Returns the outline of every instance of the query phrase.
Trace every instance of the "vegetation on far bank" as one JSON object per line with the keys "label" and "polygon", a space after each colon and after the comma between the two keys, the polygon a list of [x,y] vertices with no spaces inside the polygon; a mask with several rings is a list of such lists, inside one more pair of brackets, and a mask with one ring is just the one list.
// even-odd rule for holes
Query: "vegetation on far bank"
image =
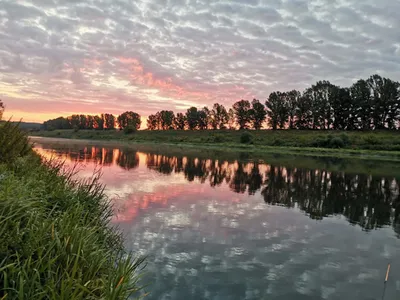
{"label": "vegetation on far bank", "polygon": [[138,272],[142,262],[124,251],[120,233],[109,224],[112,209],[103,192],[103,187],[98,182],[98,175],[92,180],[85,182],[74,180],[72,171],[65,171],[61,163],[43,161],[31,150],[27,137],[14,125],[8,122],[0,125],[0,299],[126,299],[138,290]]}
{"label": "vegetation on far bank", "polygon": [[194,131],[139,131],[129,134],[116,130],[99,131],[95,130],[56,130],[52,131],[46,131],[32,132],[32,135],[47,137],[94,140],[109,141],[118,141],[134,143],[148,143],[205,146],[217,148],[228,148],[242,149],[247,151],[262,150],[266,151],[272,148],[281,148],[301,152],[328,152],[334,149],[340,149],[340,153],[349,152],[360,153],[360,150],[365,150],[393,152],[394,156],[400,149],[400,133],[396,131],[383,131],[363,132],[359,131],[349,132],[327,131],[302,131],[280,130],[276,131],[270,130],[248,131],[225,130],[205,131],[198,130]]}
{"label": "vegetation on far bank", "polygon": [[[387,129],[394,130],[400,128],[400,83],[377,75],[373,75],[365,80],[361,79],[348,88],[336,86],[328,81],[319,81],[302,92],[295,90],[285,92],[273,91],[265,102],[253,98],[253,101],[241,100],[234,103],[231,108],[226,108],[223,104],[215,103],[212,108],[205,107],[201,108],[193,107],[188,108],[185,113],[180,112],[176,114],[171,110],[162,110],[149,115],[147,119],[147,130],[172,130],[241,129],[254,129],[259,130],[267,125],[270,129],[354,130],[376,130]],[[62,129],[95,129],[99,130],[119,128],[129,133],[141,128],[141,115],[132,111],[127,111],[117,117],[109,113],[97,115],[89,115],[77,114],[67,117],[61,117],[44,122],[43,128],[47,130]]]}

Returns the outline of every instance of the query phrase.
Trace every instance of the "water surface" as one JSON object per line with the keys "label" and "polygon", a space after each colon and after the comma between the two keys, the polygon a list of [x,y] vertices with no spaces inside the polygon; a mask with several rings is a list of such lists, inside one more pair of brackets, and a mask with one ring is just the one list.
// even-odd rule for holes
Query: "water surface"
{"label": "water surface", "polygon": [[397,166],[388,167],[384,163],[357,162],[357,167],[352,168],[349,161],[320,159],[309,163],[305,158],[274,158],[267,160],[250,160],[238,154],[236,159],[222,154],[207,157],[204,153],[187,154],[183,151],[139,150],[132,148],[36,139],[36,150],[46,157],[56,156],[66,160],[68,164],[80,163],[78,177],[90,177],[96,167],[102,167],[102,180],[107,186],[106,192],[113,200],[116,211],[114,222],[120,226],[126,238],[125,244],[128,250],[148,256],[146,274],[143,280],[150,294],[147,299],[381,299],[387,263],[392,264],[385,299],[398,299],[400,295],[400,228],[397,224],[400,206]]}

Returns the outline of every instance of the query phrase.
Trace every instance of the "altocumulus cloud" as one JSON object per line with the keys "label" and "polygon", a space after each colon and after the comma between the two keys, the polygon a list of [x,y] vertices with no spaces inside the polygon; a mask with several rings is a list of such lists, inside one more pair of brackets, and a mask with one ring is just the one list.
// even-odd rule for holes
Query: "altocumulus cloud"
{"label": "altocumulus cloud", "polygon": [[0,96],[7,104],[9,113],[37,120],[50,116],[75,112],[90,113],[111,112],[117,114],[127,110],[134,110],[145,116],[160,109],[170,109],[181,111],[192,105],[197,106],[211,105],[216,101],[228,105],[241,98],[257,98],[264,100],[273,90],[302,89],[318,80],[327,79],[338,85],[350,85],[354,80],[378,73],[396,80],[400,80],[400,18],[396,15],[400,10],[400,0],[223,0],[92,0],[86,1],[36,0],[32,1],[0,0]]}

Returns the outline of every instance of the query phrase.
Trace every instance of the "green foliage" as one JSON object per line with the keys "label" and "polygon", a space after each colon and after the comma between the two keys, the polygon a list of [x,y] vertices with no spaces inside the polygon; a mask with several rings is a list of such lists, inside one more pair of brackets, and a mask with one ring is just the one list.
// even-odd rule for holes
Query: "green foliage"
{"label": "green foliage", "polygon": [[252,107],[250,111],[250,120],[252,124],[252,128],[256,129],[257,130],[261,129],[262,125],[266,118],[267,113],[264,106],[259,100],[255,99],[253,99],[252,103]]}
{"label": "green foliage", "polygon": [[137,130],[135,126],[133,125],[129,125],[127,126],[123,129],[123,130],[125,134],[131,134],[136,132]]}
{"label": "green foliage", "polygon": [[117,121],[118,124],[121,129],[126,129],[127,127],[131,127],[137,130],[140,128],[141,124],[141,119],[140,115],[136,113],[131,111],[128,111],[118,116]]}
{"label": "green foliage", "polygon": [[364,142],[367,144],[372,145],[376,145],[380,144],[380,141],[378,137],[374,134],[368,134],[363,137]]}
{"label": "green foliage", "polygon": [[4,104],[0,98],[0,122],[2,119],[5,108]]}
{"label": "green foliage", "polygon": [[192,107],[188,109],[186,113],[186,117],[188,128],[191,130],[193,130],[197,128],[199,124],[199,115],[198,110],[196,107]]}
{"label": "green foliage", "polygon": [[11,162],[20,157],[27,155],[31,150],[31,146],[25,133],[19,129],[18,123],[13,123],[8,121],[0,125],[0,163],[7,163]]}
{"label": "green foliage", "polygon": [[252,143],[253,139],[253,136],[248,132],[246,131],[242,133],[240,137],[240,143],[244,144],[248,144]]}
{"label": "green foliage", "polygon": [[79,130],[79,127],[76,125],[73,126],[73,130],[76,134]]}
{"label": "green foliage", "polygon": [[77,181],[73,179],[73,170],[67,171],[62,164],[52,161],[42,162],[40,158],[32,152],[26,136],[18,129],[18,125],[8,122],[0,126],[0,282],[0,299],[126,299],[138,291],[138,272],[144,259],[137,259],[123,250],[122,237],[110,223],[112,209],[103,192],[104,187],[99,182],[99,172],[89,181]]}
{"label": "green foliage", "polygon": [[329,143],[329,147],[332,148],[343,148],[345,145],[344,141],[339,137],[332,137],[334,138],[330,139]]}
{"label": "green foliage", "polygon": [[236,119],[236,123],[239,125],[240,129],[247,129],[251,120],[251,109],[250,102],[246,100],[241,100],[235,103],[234,102],[233,108]]}

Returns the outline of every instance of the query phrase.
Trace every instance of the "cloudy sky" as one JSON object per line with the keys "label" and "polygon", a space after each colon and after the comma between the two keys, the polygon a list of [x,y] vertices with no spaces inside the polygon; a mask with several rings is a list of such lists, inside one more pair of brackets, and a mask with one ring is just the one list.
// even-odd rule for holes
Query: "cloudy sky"
{"label": "cloudy sky", "polygon": [[110,112],[116,114],[130,109],[144,116],[162,109],[171,109],[177,112],[186,110],[190,106],[210,106],[217,101],[229,106],[236,100],[257,98],[264,101],[273,90],[303,89],[318,80],[325,79],[339,85],[349,85],[358,78],[364,78],[375,73],[400,81],[400,0],[147,0],[33,0],[29,1],[11,0],[0,0],[0,97],[7,105],[6,117],[22,118],[26,121],[41,121],[61,115]]}

